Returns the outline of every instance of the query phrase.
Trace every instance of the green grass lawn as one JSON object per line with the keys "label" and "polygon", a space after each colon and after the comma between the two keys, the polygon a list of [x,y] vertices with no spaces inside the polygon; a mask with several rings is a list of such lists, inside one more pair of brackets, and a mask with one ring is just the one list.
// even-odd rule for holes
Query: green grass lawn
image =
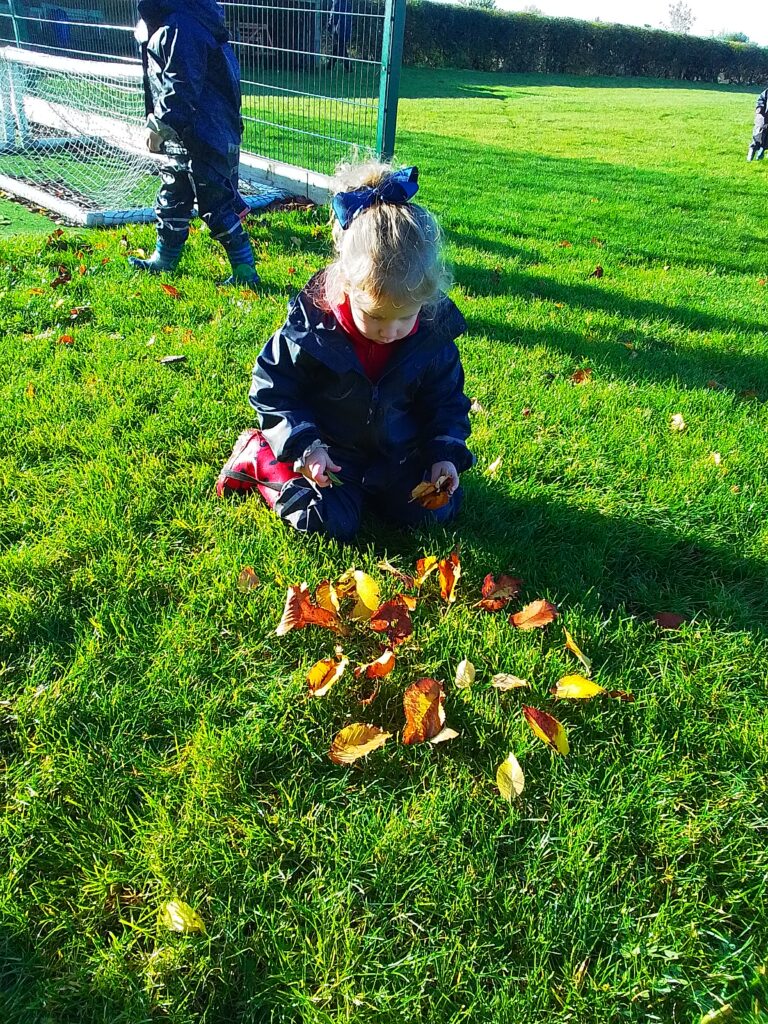
{"label": "green grass lawn", "polygon": [[[455,529],[404,536],[368,521],[357,547],[292,536],[256,501],[218,502],[212,484],[239,430],[251,423],[246,397],[255,352],[283,318],[285,301],[329,256],[324,212],[284,213],[251,222],[265,287],[257,300],[216,287],[226,268],[212,241],[195,233],[171,298],[157,280],[129,275],[125,255],[152,245],[152,228],[0,237],[2,490],[0,529],[0,1019],[5,1024],[290,1024],[689,1023],[728,1003],[732,1022],[766,1022],[768,774],[768,501],[767,166],[746,163],[753,91],[620,80],[559,79],[409,71],[403,78],[398,158],[420,165],[423,199],[441,218],[456,279],[452,293],[470,324],[461,344],[470,395],[477,398],[465,509]],[[306,697],[307,668],[333,651],[335,637],[316,628],[274,637],[288,584],[334,578],[351,565],[372,573],[389,595],[397,586],[375,567],[383,554],[408,569],[422,553],[446,554],[459,542],[464,573],[450,611],[429,588],[414,615],[416,631],[374,704],[361,710],[354,681],[345,677],[325,699]],[[400,732],[404,686],[425,674],[446,681],[446,716],[461,737],[441,746],[389,744],[347,769],[326,757],[331,738],[348,722],[367,721]],[[512,572],[526,581],[513,610],[538,597],[556,602],[562,617],[543,631],[523,632],[472,607],[486,573]],[[580,666],[563,648],[563,625],[592,659],[596,682],[637,699],[555,705],[548,688]],[[572,752],[562,759],[532,735],[521,714],[523,702],[556,714],[568,730]],[[206,921],[207,935],[173,934],[157,918],[171,899],[187,901]],[[522,801],[509,806],[495,789],[496,767],[513,750],[527,775]],[[489,685],[498,671],[529,679],[533,689],[501,693]],[[478,669],[471,689],[453,687],[456,664],[466,656]],[[680,631],[660,631],[653,619],[662,610],[686,616]],[[262,585],[242,594],[236,581],[242,566],[254,566]],[[360,629],[348,647],[354,662],[372,648]],[[72,271],[71,283],[51,289],[60,263]],[[174,369],[157,362],[165,354],[187,355]]]}

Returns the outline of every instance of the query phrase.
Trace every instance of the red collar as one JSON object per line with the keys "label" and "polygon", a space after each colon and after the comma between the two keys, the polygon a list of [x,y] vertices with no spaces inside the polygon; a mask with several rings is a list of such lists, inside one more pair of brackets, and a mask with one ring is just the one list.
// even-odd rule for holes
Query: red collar
{"label": "red collar", "polygon": [[339,324],[351,343],[365,372],[369,379],[375,382],[379,379],[389,361],[402,344],[418,330],[419,322],[418,317],[411,332],[404,338],[389,344],[380,344],[365,337],[356,325],[352,314],[348,296],[345,296],[343,302],[338,306],[333,306],[333,312]]}

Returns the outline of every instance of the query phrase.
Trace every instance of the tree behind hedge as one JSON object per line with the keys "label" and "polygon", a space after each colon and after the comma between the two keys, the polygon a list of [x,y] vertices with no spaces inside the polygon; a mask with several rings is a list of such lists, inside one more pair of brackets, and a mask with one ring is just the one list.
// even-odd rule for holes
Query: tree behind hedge
{"label": "tree behind hedge", "polygon": [[415,0],[408,3],[403,62],[413,65],[468,68],[489,71],[648,77],[713,82],[768,83],[768,49],[739,43],[626,26],[494,11]]}

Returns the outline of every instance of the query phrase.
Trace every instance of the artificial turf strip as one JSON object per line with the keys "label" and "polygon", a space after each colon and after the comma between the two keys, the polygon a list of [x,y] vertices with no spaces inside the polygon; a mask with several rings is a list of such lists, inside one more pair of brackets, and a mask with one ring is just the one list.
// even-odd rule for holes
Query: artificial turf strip
{"label": "artificial turf strip", "polygon": [[[9,1024],[289,1022],[689,1022],[729,1001],[739,1022],[765,1021],[766,881],[767,441],[765,167],[744,162],[753,104],[748,90],[618,80],[556,79],[409,71],[404,77],[398,157],[421,168],[421,198],[442,218],[456,281],[452,293],[470,323],[462,344],[478,465],[465,479],[466,508],[455,528],[405,536],[367,521],[359,546],[345,548],[288,534],[257,501],[218,502],[212,484],[239,430],[251,422],[245,396],[255,351],[283,317],[285,299],[328,259],[329,236],[321,212],[264,216],[250,221],[264,286],[258,298],[217,288],[225,263],[208,236],[194,234],[172,294],[126,269],[126,253],[152,245],[152,228],[2,239],[0,674],[0,1019]],[[416,632],[376,701],[362,712],[345,680],[321,700],[305,697],[307,669],[333,652],[334,635],[309,629],[274,638],[288,584],[306,580],[313,586],[355,564],[396,589],[375,567],[384,554],[407,570],[422,553],[447,554],[458,540],[464,574],[450,612],[430,590],[414,614]],[[421,675],[446,680],[448,721],[462,736],[438,747],[390,743],[350,770],[326,757],[333,734],[353,720],[402,730],[402,689]],[[510,572],[526,581],[519,603],[546,597],[562,616],[543,632],[517,633],[505,617],[472,609],[486,572]],[[553,704],[548,688],[579,666],[563,648],[563,624],[593,661],[597,683],[634,693],[636,703]],[[531,680],[524,701],[554,713],[567,728],[572,752],[562,759],[536,740],[520,714],[521,691],[500,694],[488,684],[497,671]],[[170,899],[187,901],[205,920],[207,936],[171,934],[157,920]],[[511,749],[527,774],[523,801],[509,806],[496,791],[495,771]],[[451,682],[462,657],[477,666],[476,684],[458,692]],[[661,610],[687,617],[680,632],[659,631],[652,617]],[[236,582],[243,565],[254,566],[262,586],[243,594]],[[371,649],[355,639],[349,656],[367,661]],[[188,357],[171,368],[157,361],[170,353]],[[60,264],[73,278],[52,290]],[[669,429],[678,412],[688,429]]]}

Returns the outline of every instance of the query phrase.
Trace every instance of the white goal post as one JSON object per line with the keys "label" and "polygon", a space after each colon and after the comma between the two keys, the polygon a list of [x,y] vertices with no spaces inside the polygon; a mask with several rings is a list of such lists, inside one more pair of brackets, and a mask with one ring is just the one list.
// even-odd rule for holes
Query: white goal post
{"label": "white goal post", "polygon": [[[145,117],[141,64],[62,57],[9,46],[0,48],[0,188],[54,212],[72,222],[88,226],[108,226],[154,220],[152,204],[157,187],[157,161],[144,147]],[[263,205],[266,191],[274,193],[266,201],[288,194],[300,194],[320,203],[328,200],[328,176],[245,152],[241,157],[240,174],[247,196],[248,186],[261,195],[252,196],[253,206]]]}

